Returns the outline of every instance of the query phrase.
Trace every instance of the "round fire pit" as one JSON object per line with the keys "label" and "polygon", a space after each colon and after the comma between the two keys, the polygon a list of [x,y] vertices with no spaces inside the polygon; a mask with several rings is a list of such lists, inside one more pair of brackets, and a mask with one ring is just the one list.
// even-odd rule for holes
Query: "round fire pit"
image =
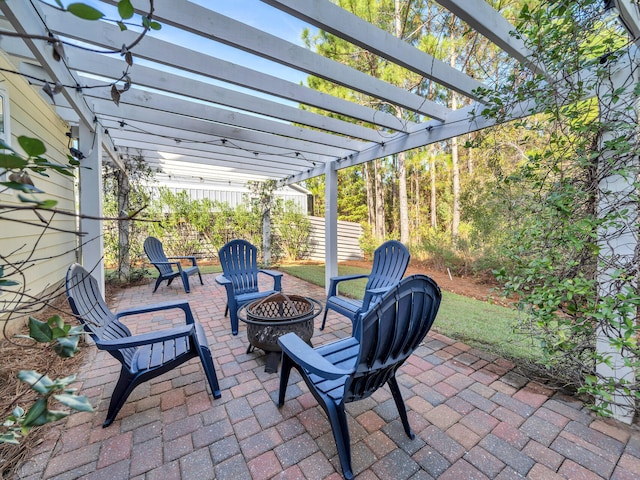
{"label": "round fire pit", "polygon": [[276,371],[281,350],[278,344],[278,337],[291,332],[295,333],[304,341],[309,343],[314,331],[314,318],[322,312],[322,305],[314,299],[297,295],[289,295],[279,292],[245,305],[238,311],[238,318],[247,324],[247,337],[250,344],[246,353],[251,352],[253,348],[259,348],[267,352],[267,364],[264,370],[272,373]]}

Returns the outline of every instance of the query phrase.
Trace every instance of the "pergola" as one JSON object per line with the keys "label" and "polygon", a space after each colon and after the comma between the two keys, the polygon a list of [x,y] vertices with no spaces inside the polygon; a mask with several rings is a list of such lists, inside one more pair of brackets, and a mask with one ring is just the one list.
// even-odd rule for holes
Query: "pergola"
{"label": "pergola", "polygon": [[[272,26],[293,22],[330,33],[457,93],[466,107],[455,110],[320,55],[278,35],[277,29],[253,27],[253,8],[259,1],[246,2],[245,15],[238,20],[221,14],[206,1],[154,0],[153,18],[163,25],[162,31],[149,33],[133,50],[134,64],[128,71],[132,84],[115,105],[110,89],[64,88],[54,97],[60,116],[79,129],[79,149],[88,157],[82,161],[95,168],[83,172],[81,180],[81,210],[88,215],[100,216],[101,161],[119,163],[123,155],[139,151],[151,165],[173,176],[200,177],[203,181],[237,183],[274,179],[285,185],[321,175],[326,176],[326,278],[337,275],[337,170],[438,142],[493,125],[493,121],[474,114],[482,104],[474,91],[479,87],[492,87],[488,79],[473,78],[335,5],[330,0],[262,0],[260,14],[269,16]],[[128,67],[121,55],[105,55],[66,46],[64,62],[54,61],[48,41],[32,38],[2,37],[0,47],[18,60],[21,73],[62,85],[88,85],[118,79]],[[1,29],[45,37],[52,34],[96,50],[117,49],[136,40],[138,31],[121,31],[115,23],[85,21],[34,0],[9,0],[0,2]],[[484,0],[437,0],[444,7],[499,48],[506,61],[519,62],[534,69],[524,43],[509,33],[515,28]],[[299,82],[306,74],[322,78],[393,107],[386,110],[365,106],[308,88]],[[631,0],[614,2],[632,35],[639,31],[637,5]],[[84,259],[101,259],[103,246],[95,241],[83,250]],[[387,112],[396,108],[414,112],[417,121],[404,121]],[[86,220],[82,229],[99,238],[101,222]],[[536,106],[524,105],[513,110],[509,119],[530,114]],[[114,0],[94,1],[105,11],[118,3]],[[149,2],[137,1],[138,14],[147,14]],[[321,112],[337,113],[342,119],[327,116]]]}

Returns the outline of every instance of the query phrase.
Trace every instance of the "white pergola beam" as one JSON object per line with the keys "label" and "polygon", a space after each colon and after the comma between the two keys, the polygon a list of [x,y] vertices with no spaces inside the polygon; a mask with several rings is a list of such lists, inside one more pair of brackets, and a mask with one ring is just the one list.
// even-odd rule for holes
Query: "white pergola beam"
{"label": "white pergola beam", "polygon": [[[334,133],[338,133],[354,138],[371,141],[379,141],[381,137],[376,130],[352,123],[272,101],[183,76],[175,75],[159,69],[134,64],[130,72],[136,86],[140,86],[164,91],[171,94],[185,96],[185,103],[191,98],[282,120],[286,122],[295,123]],[[118,68],[122,66],[121,62],[114,58],[106,56],[102,56],[80,51],[73,58],[69,67],[95,75],[102,75],[108,78],[118,72]]]}
{"label": "white pergola beam", "polygon": [[111,102],[96,102],[95,107],[99,120],[106,119],[120,121],[124,118],[128,119],[126,125],[132,126],[144,133],[154,136],[157,130],[160,134],[173,128],[171,138],[188,138],[191,133],[208,135],[211,140],[227,140],[233,144],[229,147],[231,152],[238,145],[242,147],[256,145],[256,151],[264,151],[269,148],[276,148],[284,150],[294,155],[297,151],[305,155],[309,152],[319,155],[327,154],[334,158],[353,153],[353,150],[336,149],[309,142],[304,142],[289,138],[236,128],[231,126],[212,123],[204,120],[182,116],[170,113],[156,114],[153,119],[154,123],[150,123],[149,113],[144,107],[128,106],[125,117],[123,112]]}
{"label": "white pergola beam", "polygon": [[516,28],[511,24],[497,11],[484,0],[435,0],[441,5],[466,23],[472,28],[524,65],[525,65],[536,73],[543,74],[544,72],[539,65],[532,63],[532,52],[527,48],[522,40],[512,35]]}
{"label": "white pergola beam", "polygon": [[[272,61],[327,80],[351,89],[435,119],[444,120],[449,110],[442,105],[412,93],[296,45],[196,4],[188,3],[176,9],[174,0],[155,0],[154,18],[161,23],[178,27],[202,37],[223,43]],[[109,3],[118,3],[113,0],[105,0]],[[146,13],[139,9],[137,13]]]}
{"label": "white pergola beam", "polygon": [[426,53],[415,48],[404,41],[381,29],[327,0],[260,0],[265,3],[288,13],[306,22],[418,74],[430,79],[465,96],[475,100],[479,100],[473,91],[485,85]]}
{"label": "white pergola beam", "polygon": [[233,149],[233,153],[230,153],[230,149],[219,145],[200,144],[196,143],[191,145],[177,144],[170,139],[162,138],[151,138],[147,135],[131,132],[117,132],[113,134],[111,129],[109,133],[119,145],[118,150],[125,148],[144,148],[148,150],[154,149],[159,152],[181,155],[186,158],[193,157],[202,157],[214,160],[224,160],[237,163],[238,161],[255,162],[256,166],[278,163],[283,169],[294,170],[312,166],[312,162],[299,156],[286,156],[258,153],[253,153],[249,150],[239,149]]}
{"label": "white pergola beam", "polygon": [[[0,1],[0,10],[13,26],[17,33],[45,36],[49,33],[29,2],[12,0],[8,1]],[[71,74],[63,62],[56,62],[52,55],[52,47],[48,42],[38,39],[24,38],[25,43],[35,58],[50,78],[58,81],[64,85],[76,85],[76,80]],[[83,95],[74,88],[63,88],[62,93],[66,99],[78,114],[81,120],[90,129],[94,129],[94,114],[87,106],[84,101]]]}
{"label": "white pergola beam", "polygon": [[208,166],[237,169],[240,166],[245,169],[260,174],[278,177],[278,178],[292,174],[292,172],[299,171],[300,166],[289,166],[281,162],[265,160],[257,156],[253,159],[248,158],[244,161],[240,161],[237,156],[227,155],[209,155],[205,152],[193,151],[189,151],[179,147],[166,146],[159,150],[156,145],[133,141],[123,141],[119,150],[133,152],[137,150],[148,152],[154,152],[154,157],[163,158],[162,154],[169,154],[176,157],[173,161],[180,162],[186,164],[191,163],[198,166],[195,170],[195,175],[198,176],[198,170],[201,166]]}
{"label": "white pergola beam", "polygon": [[[121,128],[119,119],[100,115],[100,124],[109,130],[109,135],[118,145],[121,139],[155,144],[159,146],[166,145],[179,145],[186,150],[198,150],[249,158],[253,156],[253,152],[257,152],[262,156],[287,163],[294,159],[302,161],[301,165],[316,163],[324,163],[336,157],[310,152],[298,152],[299,156],[289,148],[272,147],[267,145],[242,141],[223,142],[219,139],[208,134],[204,134],[188,130],[176,130],[176,128],[149,124],[143,124],[144,132],[136,129],[137,122],[132,122]],[[178,136],[181,141],[175,141]]]}
{"label": "white pergola beam", "polygon": [[[135,58],[147,60],[159,64],[247,88],[276,97],[314,107],[392,130],[402,130],[409,123],[401,121],[391,114],[351,102],[311,89],[307,87],[193,50],[151,37],[135,47]],[[120,32],[118,28],[104,22],[88,22],[72,18],[49,7],[43,7],[47,14],[47,24],[53,31],[101,48],[112,48],[115,35],[122,42],[133,41],[137,35],[133,32]],[[122,61],[122,67],[116,72],[125,70],[126,64]],[[163,56],[158,56],[156,52],[163,52]]]}

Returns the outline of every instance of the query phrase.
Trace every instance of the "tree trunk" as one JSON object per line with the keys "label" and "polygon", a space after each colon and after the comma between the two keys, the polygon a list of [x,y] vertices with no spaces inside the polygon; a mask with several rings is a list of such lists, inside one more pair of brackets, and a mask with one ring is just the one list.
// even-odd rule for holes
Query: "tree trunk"
{"label": "tree trunk", "polygon": [[430,173],[431,192],[430,201],[431,227],[435,230],[437,227],[437,218],[436,209],[437,205],[436,200],[436,171],[435,152],[435,148],[432,143],[428,148],[429,153]]}
{"label": "tree trunk", "polygon": [[374,162],[375,176],[374,189],[375,187],[375,234],[377,238],[381,240],[385,238],[386,233],[384,207],[384,191],[382,181],[382,167],[380,159],[376,159]]}
{"label": "tree trunk", "polygon": [[[126,219],[122,219],[118,221],[118,277],[120,282],[127,282],[130,277],[130,256],[129,233],[130,221]],[[124,217],[129,207],[129,201],[130,189],[129,178],[126,171],[119,170],[116,175],[118,190],[117,196],[118,206],[118,217]]]}
{"label": "tree trunk", "polygon": [[367,207],[368,224],[372,226],[372,230],[375,231],[375,204],[374,181],[374,176],[371,171],[373,167],[372,162],[366,162],[363,166],[366,190]]}
{"label": "tree trunk", "polygon": [[271,263],[271,212],[270,208],[264,210],[262,216],[263,250],[263,262],[265,267],[269,267]]}
{"label": "tree trunk", "polygon": [[[474,148],[470,146],[467,150],[468,155],[467,160],[468,172],[469,176],[473,175],[474,167]],[[473,138],[472,134],[468,134],[468,141],[469,145],[472,145],[473,139]]]}
{"label": "tree trunk", "polygon": [[[459,235],[460,215],[460,175],[458,159],[458,142],[457,137],[452,137],[451,142],[452,170],[452,194],[453,198],[451,234],[454,244],[457,240]],[[457,59],[457,55],[453,47],[453,43],[452,42],[450,65],[454,68]],[[455,111],[457,108],[457,98],[455,92],[451,92],[451,110]]]}
{"label": "tree trunk", "polygon": [[[397,156],[398,188],[398,200],[400,232],[400,241],[404,244],[409,243],[409,231],[408,202],[407,187],[406,164],[406,152],[400,152]],[[402,35],[402,24],[400,0],[395,0],[394,9],[394,18],[395,36],[400,39]],[[400,108],[397,112],[398,119],[402,122],[403,118],[404,110]]]}

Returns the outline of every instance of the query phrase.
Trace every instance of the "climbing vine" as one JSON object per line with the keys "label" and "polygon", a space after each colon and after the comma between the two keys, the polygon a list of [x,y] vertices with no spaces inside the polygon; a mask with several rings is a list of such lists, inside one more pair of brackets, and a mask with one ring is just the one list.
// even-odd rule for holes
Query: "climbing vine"
{"label": "climbing vine", "polygon": [[[516,173],[503,179],[498,195],[518,192],[520,201],[513,204],[512,239],[507,248],[507,255],[511,262],[496,273],[505,283],[507,292],[516,295],[523,314],[521,327],[540,343],[544,354],[540,364],[593,399],[592,408],[602,415],[610,415],[615,407],[635,409],[633,398],[640,398],[640,388],[633,376],[611,375],[617,357],[622,358],[623,365],[615,365],[618,371],[636,371],[639,366],[637,311],[640,301],[637,289],[638,254],[632,246],[638,242],[638,200],[637,196],[638,160],[637,119],[633,103],[638,94],[636,64],[630,59],[626,36],[598,0],[581,0],[574,2],[541,2],[535,7],[524,6],[520,14],[517,35],[533,53],[530,67],[514,73],[508,86],[498,91],[483,91],[488,105],[481,114],[500,119],[525,105],[535,105],[534,115],[517,122],[519,128],[527,130],[528,138],[544,139],[544,146],[531,151]],[[597,32],[587,37],[583,32]]]}

